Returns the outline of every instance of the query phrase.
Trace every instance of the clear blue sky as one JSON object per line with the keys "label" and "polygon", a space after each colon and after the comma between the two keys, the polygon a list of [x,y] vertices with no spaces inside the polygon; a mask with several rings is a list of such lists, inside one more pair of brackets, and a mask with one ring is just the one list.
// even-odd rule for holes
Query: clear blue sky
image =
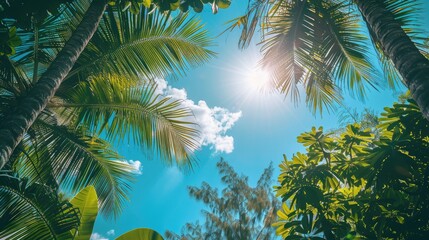
{"label": "clear blue sky", "polygon": [[[99,239],[113,239],[125,232],[138,227],[145,227],[154,229],[163,235],[166,229],[178,232],[185,223],[202,219],[201,210],[205,207],[188,196],[187,185],[199,186],[203,181],[222,189],[216,167],[216,162],[222,157],[227,161],[240,173],[247,175],[251,184],[255,184],[262,171],[272,161],[276,167],[282,161],[282,153],[290,156],[303,148],[296,143],[296,137],[302,132],[307,131],[313,126],[322,126],[326,129],[335,129],[338,125],[338,115],[334,113],[323,113],[323,118],[311,114],[302,101],[297,108],[288,100],[276,95],[264,96],[246,87],[246,81],[249,77],[242,70],[248,69],[252,70],[260,56],[258,45],[243,51],[237,49],[238,30],[216,38],[216,46],[211,48],[219,55],[203,66],[189,71],[187,76],[176,81],[169,81],[170,91],[180,90],[187,93],[187,99],[192,100],[196,106],[200,100],[204,101],[209,109],[221,108],[220,114],[241,112],[241,117],[231,126],[226,127],[227,131],[220,134],[220,141],[232,137],[234,141],[232,153],[216,152],[216,147],[213,143],[203,147],[196,155],[199,160],[198,165],[192,173],[182,173],[178,169],[165,166],[160,160],[142,152],[138,146],[120,146],[119,151],[127,160],[139,160],[142,165],[142,173],[134,185],[130,200],[121,216],[115,221],[107,221],[99,216],[94,229]],[[243,13],[247,2],[234,0],[229,9],[221,9],[218,14],[212,15],[207,6],[202,15],[198,15],[206,25],[212,36],[216,36],[226,29],[225,22]],[[371,92],[364,103],[350,98],[346,98],[346,104],[360,111],[367,107],[381,113],[384,106],[390,106],[399,94],[384,90]],[[425,21],[429,22],[427,14],[424,15]],[[274,178],[278,175],[277,167]],[[220,144],[218,149],[223,149]]]}

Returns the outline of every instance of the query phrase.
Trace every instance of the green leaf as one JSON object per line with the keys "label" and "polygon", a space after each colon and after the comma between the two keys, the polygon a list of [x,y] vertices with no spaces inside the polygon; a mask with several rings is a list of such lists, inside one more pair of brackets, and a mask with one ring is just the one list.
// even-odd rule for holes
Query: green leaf
{"label": "green leaf", "polygon": [[151,0],[143,0],[143,5],[144,7],[149,8],[151,4]]}
{"label": "green leaf", "polygon": [[174,162],[183,167],[191,167],[192,161],[192,152],[198,148],[198,140],[199,132],[195,129],[196,125],[193,121],[192,112],[182,106],[182,102],[174,99],[156,94],[157,85],[147,82],[139,86],[133,86],[122,76],[93,77],[89,82],[83,82],[64,96],[69,101],[55,106],[70,112],[69,118],[76,119],[77,124],[85,124],[91,129],[95,129],[99,132],[106,133],[108,140],[122,142],[131,139],[137,145],[145,149],[158,151],[163,160],[170,164]]}
{"label": "green leaf", "polygon": [[163,238],[160,234],[155,231],[151,229],[145,228],[137,228],[122,235],[115,239],[118,240],[163,240]]}
{"label": "green leaf", "polygon": [[[53,119],[46,119],[40,118],[33,124],[32,128],[35,133],[33,141],[39,144],[33,144],[28,140],[24,141],[30,147],[29,152],[30,157],[36,161],[34,167],[32,161],[28,161],[26,154],[19,160],[21,168],[18,172],[38,180],[37,176],[41,173],[45,175],[45,172],[52,174],[58,184],[60,189],[68,193],[75,194],[84,188],[89,185],[93,185],[96,190],[100,203],[100,211],[107,217],[117,217],[128,200],[128,194],[136,175],[135,170],[132,166],[123,161],[121,161],[122,157],[112,150],[110,144],[94,135],[90,134],[87,129],[80,127],[74,129],[56,125]],[[46,156],[43,161],[38,160],[37,156]]]}
{"label": "green leaf", "polygon": [[216,3],[216,5],[220,8],[225,9],[223,8],[228,8],[230,6],[231,2],[230,0],[217,0]]}
{"label": "green leaf", "polygon": [[212,41],[200,21],[194,18],[188,18],[188,14],[181,14],[173,18],[169,18],[158,11],[149,14],[149,9],[142,9],[140,13],[135,15],[128,12],[116,15],[114,11],[110,12],[103,20],[94,36],[77,61],[73,69],[66,78],[70,84],[86,78],[90,75],[95,75],[103,73],[108,73],[114,75],[120,75],[130,78],[164,78],[168,76],[184,75],[189,66],[197,66],[209,60],[215,53],[206,48],[212,45]]}
{"label": "green leaf", "polygon": [[132,14],[138,14],[140,11],[140,3],[134,2],[132,2],[130,7],[129,10]]}
{"label": "green leaf", "polygon": [[38,239],[42,240],[59,239],[70,239],[72,236],[70,232],[78,228],[79,221],[77,212],[68,201],[61,201],[58,197],[56,192],[44,185],[36,183],[28,184],[27,180],[1,174],[0,177],[0,239],[16,240],[21,239]]}
{"label": "green leaf", "polygon": [[88,186],[80,191],[70,202],[74,207],[79,209],[80,215],[80,224],[77,232],[72,230],[72,234],[76,237],[73,238],[77,240],[82,240],[89,239],[91,236],[93,228],[96,218],[98,214],[98,198],[94,186]]}

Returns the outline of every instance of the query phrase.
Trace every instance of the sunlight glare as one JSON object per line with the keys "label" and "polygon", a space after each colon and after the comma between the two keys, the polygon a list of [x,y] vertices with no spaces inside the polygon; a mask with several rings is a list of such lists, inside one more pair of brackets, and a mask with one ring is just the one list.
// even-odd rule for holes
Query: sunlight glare
{"label": "sunlight glare", "polygon": [[251,87],[251,91],[255,93],[260,92],[263,94],[267,91],[272,91],[272,83],[271,75],[269,71],[260,67],[257,67],[252,70],[250,70],[246,77],[246,79],[243,79],[248,83],[246,84],[250,89]]}
{"label": "sunlight glare", "polygon": [[285,104],[283,95],[276,90],[272,74],[268,69],[261,66],[260,61],[262,57],[258,49],[250,49],[245,52],[234,52],[228,60],[228,64],[224,67],[218,68],[223,75],[222,78],[224,82],[225,90],[227,90],[223,93],[230,97],[229,102],[234,102],[238,109],[245,111],[246,109],[260,117],[269,116],[286,111],[289,111],[288,104]]}

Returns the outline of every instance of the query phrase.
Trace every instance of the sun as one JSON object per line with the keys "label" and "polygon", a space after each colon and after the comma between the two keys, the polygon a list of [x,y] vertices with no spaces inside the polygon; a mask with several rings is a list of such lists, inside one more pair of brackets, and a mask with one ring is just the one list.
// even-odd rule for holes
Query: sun
{"label": "sun", "polygon": [[254,113],[258,115],[267,117],[288,110],[288,105],[285,104],[284,97],[276,88],[274,75],[270,70],[269,66],[263,66],[261,63],[262,55],[258,49],[248,49],[252,51],[241,52],[239,51],[230,53],[231,55],[219,61],[221,64],[215,66],[218,72],[219,80],[222,84],[222,90],[218,92],[224,96],[225,101],[234,103],[234,107],[241,110]]}
{"label": "sun", "polygon": [[258,66],[254,68],[249,70],[247,73],[243,74],[245,76],[243,80],[243,81],[248,88],[250,88],[250,91],[254,93],[258,93],[259,92],[263,94],[267,92],[268,91],[272,91],[273,89],[273,81],[271,73],[268,70]]}

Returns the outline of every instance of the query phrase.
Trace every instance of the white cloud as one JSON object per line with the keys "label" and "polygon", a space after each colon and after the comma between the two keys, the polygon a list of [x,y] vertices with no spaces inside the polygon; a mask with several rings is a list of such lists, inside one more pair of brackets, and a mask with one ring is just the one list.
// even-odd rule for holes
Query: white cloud
{"label": "white cloud", "polygon": [[241,111],[237,112],[231,112],[227,109],[219,107],[210,108],[204,100],[200,100],[197,104],[193,101],[187,98],[187,93],[185,89],[180,89],[169,86],[165,80],[159,79],[157,80],[158,86],[157,93],[173,97],[171,98],[182,100],[183,106],[189,108],[194,113],[196,123],[199,125],[199,129],[201,133],[199,144],[200,146],[208,146],[218,152],[231,153],[234,148],[234,140],[232,136],[226,135],[227,131],[232,128],[235,123],[242,115]]}
{"label": "white cloud", "polygon": [[115,235],[115,231],[116,230],[112,229],[108,231],[107,230],[107,235],[110,236]]}
{"label": "white cloud", "polygon": [[131,166],[132,166],[134,170],[134,174],[135,173],[139,175],[143,174],[142,173],[142,169],[141,162],[137,160],[127,160],[126,162]]}
{"label": "white cloud", "polygon": [[121,159],[123,160],[117,160],[117,161],[122,163],[127,164],[132,168],[132,172],[135,174],[140,175],[142,174],[142,167],[143,169],[141,162],[137,160],[127,160]]}
{"label": "white cloud", "polygon": [[90,240],[109,240],[109,239],[102,236],[101,234],[95,232],[91,234]]}

